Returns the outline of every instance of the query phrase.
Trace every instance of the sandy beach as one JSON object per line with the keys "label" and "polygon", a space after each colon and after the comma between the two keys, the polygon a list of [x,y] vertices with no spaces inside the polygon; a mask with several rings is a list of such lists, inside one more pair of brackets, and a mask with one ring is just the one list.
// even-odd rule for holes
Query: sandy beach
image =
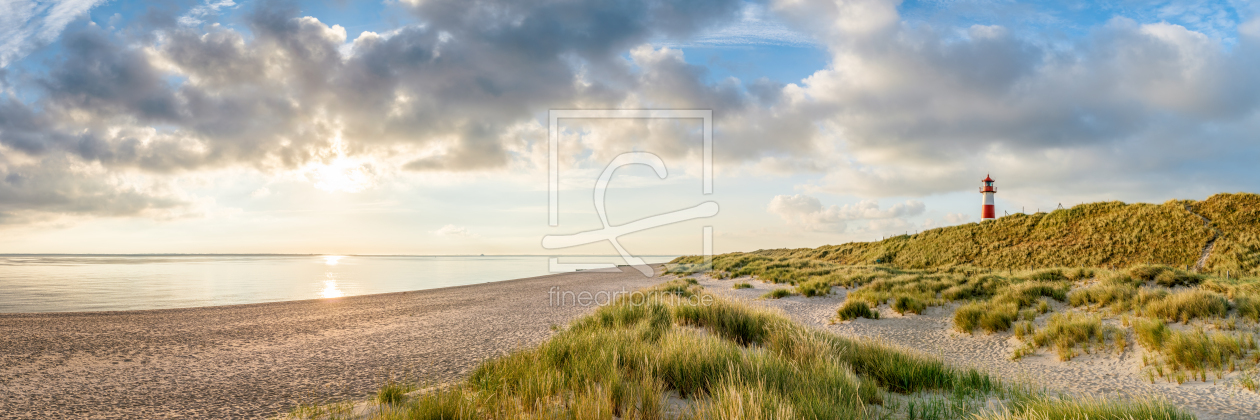
{"label": "sandy beach", "polygon": [[536,345],[551,335],[551,328],[593,310],[594,306],[554,305],[552,290],[595,293],[633,290],[661,282],[627,268],[621,273],[572,273],[440,289],[317,300],[165,310],[81,313],[0,314],[0,417],[17,419],[94,418],[262,418],[276,415],[300,403],[363,398],[392,376],[444,383],[461,377],[482,360],[516,348]]}
{"label": "sandy beach", "polygon": [[[796,321],[845,336],[870,338],[939,356],[951,363],[985,369],[1008,381],[1018,381],[1044,387],[1052,391],[1092,396],[1156,395],[1192,412],[1201,420],[1260,419],[1260,395],[1221,381],[1214,383],[1193,382],[1181,385],[1160,380],[1153,384],[1138,373],[1141,366],[1141,352],[1132,346],[1119,356],[1114,353],[1086,355],[1061,363],[1051,350],[1044,349],[1019,361],[1010,361],[1010,355],[1020,344],[1010,333],[988,334],[981,332],[971,335],[954,331],[951,318],[957,305],[929,308],[921,315],[899,315],[885,305],[880,307],[880,320],[858,319],[850,322],[832,323],[836,310],[844,301],[848,291],[839,287],[833,288],[833,294],[825,297],[792,296],[780,299],[759,299],[768,291],[789,286],[764,283],[748,278],[737,279],[753,285],[751,289],[732,289],[733,280],[715,280],[697,275],[698,282],[711,293],[755,305],[777,308]],[[1066,309],[1060,304],[1055,311]],[[1038,326],[1046,321],[1041,317]]]}

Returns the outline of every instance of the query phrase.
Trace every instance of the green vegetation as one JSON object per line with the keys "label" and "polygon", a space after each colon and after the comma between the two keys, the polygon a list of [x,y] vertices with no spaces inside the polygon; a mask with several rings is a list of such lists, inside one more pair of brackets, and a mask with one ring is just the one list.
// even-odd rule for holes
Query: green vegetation
{"label": "green vegetation", "polygon": [[792,292],[788,289],[783,288],[779,288],[766,293],[761,298],[772,299],[777,299],[785,297],[792,295]]}
{"label": "green vegetation", "polygon": [[1159,420],[1173,420],[1194,419],[1192,415],[1178,411],[1165,401],[1157,400],[1127,400],[1119,401],[1094,398],[1068,399],[1045,397],[1027,399],[1018,403],[1015,410],[976,416],[978,420],[1132,420],[1140,419]]}
{"label": "green vegetation", "polygon": [[407,393],[414,391],[415,387],[408,384],[404,384],[391,380],[379,389],[376,397],[376,401],[383,404],[398,404],[405,401]]}
{"label": "green vegetation", "polygon": [[[1260,375],[1260,352],[1254,350],[1252,333],[1260,322],[1260,194],[1220,194],[1203,201],[1174,200],[1161,204],[1092,203],[1057,212],[1007,216],[995,221],[936,229],[867,243],[853,243],[809,249],[777,249],[715,256],[707,267],[717,276],[753,276],[764,281],[790,284],[805,297],[833,287],[847,287],[847,301],[836,313],[840,321],[878,314],[877,307],[887,304],[896,313],[923,313],[928,307],[957,304],[953,317],[955,330],[995,333],[1010,330],[1027,345],[1016,351],[1015,358],[1051,347],[1065,360],[1099,349],[1127,349],[1130,325],[1135,342],[1146,349],[1150,376],[1174,381],[1207,380],[1209,372],[1245,371],[1237,380],[1244,389]],[[1055,300],[1069,305],[1069,311],[1039,322]],[[1109,315],[1125,318],[1122,327],[1103,322]],[[1211,251],[1201,268],[1195,265],[1207,249]],[[677,263],[696,263],[690,258],[679,258]]]}
{"label": "green vegetation", "polygon": [[921,314],[926,308],[926,304],[912,297],[904,296],[897,296],[892,303],[892,309],[898,313],[903,315],[907,312],[917,314]]}
{"label": "green vegetation", "polygon": [[837,319],[844,321],[858,318],[879,319],[879,313],[873,310],[866,302],[858,300],[847,300],[837,311]]}
{"label": "green vegetation", "polygon": [[1104,349],[1112,346],[1122,353],[1127,343],[1126,332],[1118,327],[1102,324],[1102,317],[1070,313],[1068,314],[1054,314],[1044,329],[1036,330],[1031,323],[1026,323],[1022,330],[1017,332],[1017,337],[1024,339],[1027,344],[1025,348],[1017,350],[1013,358],[1020,358],[1040,348],[1053,346],[1060,360],[1067,361],[1077,356],[1076,349],[1081,347],[1085,353],[1091,353],[1091,349]]}
{"label": "green vegetation", "polygon": [[797,285],[797,292],[803,296],[808,297],[825,296],[831,294],[833,285],[825,279],[814,279],[814,280],[803,282]]}
{"label": "green vegetation", "polygon": [[1229,309],[1228,301],[1221,295],[1210,291],[1202,290],[1189,290],[1172,294],[1162,299],[1155,299],[1145,305],[1143,310],[1147,316],[1156,317],[1172,322],[1179,321],[1187,323],[1192,319],[1215,316],[1220,317],[1225,316]]}
{"label": "green vegetation", "polygon": [[1260,276],[1260,195],[1247,193],[1218,194],[1198,202],[1186,202],[1191,210],[1209,220],[1212,228],[1220,234],[1214,245],[1214,248],[1205,266],[1206,271],[1219,276],[1224,275],[1232,278],[1255,277]]}
{"label": "green vegetation", "polygon": [[[1170,328],[1161,320],[1143,320],[1134,321],[1134,329],[1139,343],[1153,353],[1144,356],[1143,361],[1152,380],[1157,377],[1181,383],[1191,380],[1208,381],[1210,372],[1219,380],[1226,373],[1247,365],[1255,366],[1260,360],[1260,353],[1253,333],[1239,333],[1233,334],[1220,331],[1207,332],[1201,326],[1184,332]],[[1254,379],[1245,374],[1240,380],[1240,385],[1249,389],[1254,387]]]}
{"label": "green vegetation", "polygon": [[991,302],[978,302],[960,306],[955,312],[954,321],[955,328],[961,332],[971,333],[977,328],[982,328],[987,332],[992,333],[1009,329],[1018,316],[1018,307],[1013,304],[995,304]]}
{"label": "green vegetation", "polygon": [[[1203,272],[1235,278],[1260,276],[1260,194],[1216,194],[1204,201],[1174,200],[1161,204],[1107,202],[1083,204],[1071,208],[1047,213],[1015,214],[992,221],[933,229],[912,235],[902,235],[875,242],[850,243],[809,249],[779,249],[727,255],[748,257],[741,261],[714,261],[714,269],[731,272],[731,264],[749,268],[739,275],[755,275],[768,281],[785,282],[795,276],[814,276],[807,267],[795,266],[795,274],[777,273],[767,267],[760,273],[752,272],[783,261],[795,261],[846,266],[878,265],[892,269],[922,269],[967,266],[1005,270],[1062,267],[1126,268],[1151,264],[1187,269],[1194,266],[1208,242],[1218,237]],[[674,262],[697,263],[693,256]],[[1210,220],[1209,228],[1196,213]]]}
{"label": "green vegetation", "polygon": [[[657,287],[638,299],[622,298],[573,323],[537,348],[522,350],[482,363],[467,379],[459,383],[407,393],[411,388],[392,383],[381,389],[372,419],[523,419],[586,418],[655,419],[803,419],[848,418],[856,419],[965,418],[984,416],[994,400],[1004,407],[1003,419],[1057,412],[1069,418],[1193,418],[1163,401],[1113,401],[1054,398],[1025,388],[1003,385],[981,371],[953,367],[932,356],[871,341],[849,339],[803,327],[776,313],[714,298],[684,281],[673,281]],[[333,418],[349,411],[345,404],[295,409],[294,416]]]}
{"label": "green vegetation", "polygon": [[733,284],[732,289],[750,289],[754,287],[749,283],[745,282],[738,282],[738,283]]}

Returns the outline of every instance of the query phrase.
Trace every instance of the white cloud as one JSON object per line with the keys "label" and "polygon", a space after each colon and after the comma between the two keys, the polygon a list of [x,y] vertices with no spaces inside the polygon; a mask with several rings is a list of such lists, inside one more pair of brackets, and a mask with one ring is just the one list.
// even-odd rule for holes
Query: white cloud
{"label": "white cloud", "polygon": [[916,216],[924,213],[925,205],[920,201],[912,200],[896,204],[885,209],[880,209],[877,200],[863,200],[856,204],[840,206],[823,206],[817,198],[801,194],[795,195],[777,195],[768,204],[768,211],[779,216],[788,223],[818,230],[844,230],[847,221],[890,219]]}
{"label": "white cloud", "polygon": [[959,224],[968,223],[972,221],[974,217],[960,213],[950,213],[945,215],[944,220],[951,225],[955,225]]}
{"label": "white cloud", "polygon": [[431,232],[433,235],[447,237],[478,237],[475,233],[470,232],[467,228],[450,224],[448,224],[436,230]]}
{"label": "white cloud", "polygon": [[178,18],[178,23],[187,26],[195,26],[203,23],[205,19],[218,15],[221,9],[236,6],[236,3],[232,0],[205,0],[204,4],[195,7],[191,9],[186,13]]}
{"label": "white cloud", "polygon": [[10,63],[19,59],[35,48],[54,41],[69,23],[81,16],[105,0],[63,0],[59,1],[17,0],[9,0],[0,5],[0,68],[4,68]]}
{"label": "white cloud", "polygon": [[1260,121],[1260,81],[1251,70],[1260,66],[1260,40],[1249,36],[1260,24],[1246,23],[1238,29],[1243,35],[1236,45],[1182,25],[1115,18],[1078,37],[1049,39],[1025,27],[988,26],[950,27],[937,21],[900,24],[892,2],[844,2],[840,4],[780,1],[773,8],[827,41],[833,58],[830,66],[781,91],[801,99],[773,108],[780,115],[804,115],[818,130],[802,143],[813,146],[803,156],[826,170],[821,180],[807,182],[803,191],[867,197],[924,195],[970,190],[987,171],[1002,175],[1004,185],[1071,201],[1105,192],[1124,200],[1170,199],[1169,188],[1254,189],[1260,184],[1233,175],[1260,151],[1253,134]]}
{"label": "white cloud", "polygon": [[654,43],[659,46],[679,47],[698,46],[728,46],[771,45],[801,47],[816,46],[820,45],[810,35],[786,26],[767,13],[764,6],[750,3],[745,5],[741,19],[735,20],[728,24],[699,34],[689,40],[681,42],[670,42]]}

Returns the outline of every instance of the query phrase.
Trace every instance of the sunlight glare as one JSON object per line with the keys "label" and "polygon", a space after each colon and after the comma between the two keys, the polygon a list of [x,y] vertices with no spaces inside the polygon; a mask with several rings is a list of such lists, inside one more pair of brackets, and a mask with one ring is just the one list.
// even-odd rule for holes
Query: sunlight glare
{"label": "sunlight glare", "polygon": [[314,187],[327,192],[343,192],[354,193],[362,191],[372,186],[374,182],[374,175],[371,165],[348,156],[346,146],[339,133],[332,141],[331,149],[328,151],[331,161],[327,163],[313,163],[308,166],[307,175],[314,183]]}
{"label": "sunlight glare", "polygon": [[333,266],[337,265],[341,259],[345,258],[344,256],[336,255],[331,255],[327,256],[323,256],[324,262],[326,265]]}
{"label": "sunlight glare", "polygon": [[324,288],[319,295],[323,298],[336,298],[344,296],[344,294],[337,286],[337,280],[331,273],[327,273],[328,279],[324,281]]}
{"label": "sunlight glare", "polygon": [[372,177],[363,166],[352,162],[344,158],[338,158],[329,164],[317,165],[312,171],[312,175],[315,181],[314,186],[321,190],[329,192],[345,192],[352,193],[359,192],[370,187],[373,183]]}

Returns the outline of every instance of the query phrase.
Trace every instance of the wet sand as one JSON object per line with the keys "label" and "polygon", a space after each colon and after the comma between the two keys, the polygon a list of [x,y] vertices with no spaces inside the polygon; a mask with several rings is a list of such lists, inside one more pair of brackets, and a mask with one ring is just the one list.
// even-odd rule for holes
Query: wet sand
{"label": "wet sand", "polygon": [[623,268],[621,273],[572,273],[440,289],[316,300],[165,310],[79,313],[0,314],[0,418],[30,419],[67,418],[264,418],[279,414],[298,404],[365,397],[392,376],[436,382],[460,379],[482,360],[521,347],[535,346],[551,335],[552,328],[593,310],[595,306],[558,305],[548,291],[599,292],[630,291],[659,283],[660,279],[645,277],[633,269]]}

